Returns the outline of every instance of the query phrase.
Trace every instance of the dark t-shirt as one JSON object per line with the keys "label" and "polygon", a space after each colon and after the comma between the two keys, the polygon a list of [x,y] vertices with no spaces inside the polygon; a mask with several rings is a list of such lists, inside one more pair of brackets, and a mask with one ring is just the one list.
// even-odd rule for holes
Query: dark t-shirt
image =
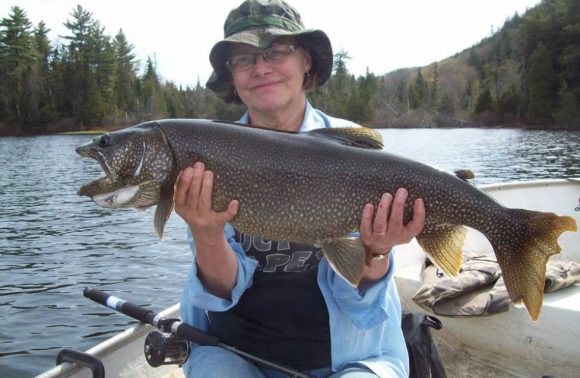
{"label": "dark t-shirt", "polygon": [[304,370],[331,366],[330,337],[328,311],[322,294],[317,284],[318,265],[322,255],[319,246],[284,242],[267,241],[259,237],[236,233],[235,239],[240,242],[247,255],[257,260],[259,264],[254,274],[252,286],[244,293],[235,307],[225,312],[209,312],[209,331],[224,342],[254,355]]}

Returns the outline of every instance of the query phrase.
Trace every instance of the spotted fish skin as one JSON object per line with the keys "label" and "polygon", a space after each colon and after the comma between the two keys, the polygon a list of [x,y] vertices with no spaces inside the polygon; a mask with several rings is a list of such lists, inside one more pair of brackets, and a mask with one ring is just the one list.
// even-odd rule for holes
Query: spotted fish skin
{"label": "spotted fish skin", "polygon": [[237,124],[203,120],[163,120],[139,125],[102,136],[92,143],[77,149],[79,154],[98,160],[107,177],[84,185],[78,193],[92,197],[100,206],[145,208],[156,204],[155,227],[160,235],[173,207],[173,191],[179,172],[199,161],[214,173],[213,209],[222,212],[233,198],[239,201],[240,207],[232,225],[244,233],[259,235],[271,240],[287,240],[304,243],[319,243],[325,255],[336,270],[354,285],[358,284],[364,265],[364,250],[358,241],[347,237],[359,227],[365,203],[377,205],[383,192],[393,193],[403,186],[409,193],[405,209],[406,221],[412,217],[412,202],[419,197],[424,200],[427,216],[424,230],[416,239],[436,265],[449,275],[457,275],[461,263],[462,247],[466,232],[465,225],[481,231],[491,242],[503,272],[507,288],[513,301],[523,302],[534,319],[538,318],[543,298],[543,288],[547,259],[561,250],[556,241],[563,231],[576,231],[575,219],[553,214],[506,208],[464,180],[426,165],[382,151],[382,140],[377,132],[363,128],[341,129],[321,129],[306,133],[281,132]]}

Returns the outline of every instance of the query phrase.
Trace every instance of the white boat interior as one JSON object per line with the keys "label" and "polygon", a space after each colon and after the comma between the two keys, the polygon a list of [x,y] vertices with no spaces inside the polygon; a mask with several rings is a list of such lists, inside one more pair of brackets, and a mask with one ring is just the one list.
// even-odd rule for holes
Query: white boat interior
{"label": "white boat interior", "polygon": [[[438,347],[450,376],[494,376],[539,377],[547,375],[558,377],[580,377],[580,352],[578,341],[580,337],[580,285],[576,284],[557,292],[545,294],[543,307],[538,321],[532,320],[525,309],[510,305],[509,311],[485,317],[461,318],[438,317],[443,324],[443,329],[432,332],[436,338]],[[507,207],[553,212],[574,217],[580,226],[580,179],[548,180],[485,186],[481,188]],[[414,241],[408,245],[397,247],[395,253],[397,286],[405,309],[412,312],[425,312],[411,300],[421,285],[421,272],[425,256],[418,243]],[[550,259],[563,259],[580,262],[580,233],[565,232],[558,240],[563,251]],[[464,250],[483,252],[491,252],[491,244],[476,230],[469,230]]]}

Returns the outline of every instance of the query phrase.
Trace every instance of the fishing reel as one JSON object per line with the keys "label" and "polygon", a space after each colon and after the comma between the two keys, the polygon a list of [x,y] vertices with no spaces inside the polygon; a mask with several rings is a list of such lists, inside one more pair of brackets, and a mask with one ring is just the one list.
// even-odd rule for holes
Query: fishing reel
{"label": "fishing reel", "polygon": [[183,365],[187,359],[189,354],[189,344],[186,340],[173,335],[169,333],[164,333],[157,331],[152,331],[147,336],[145,340],[144,351],[146,359],[149,365],[153,367],[158,367],[164,365],[170,365],[174,364]]}

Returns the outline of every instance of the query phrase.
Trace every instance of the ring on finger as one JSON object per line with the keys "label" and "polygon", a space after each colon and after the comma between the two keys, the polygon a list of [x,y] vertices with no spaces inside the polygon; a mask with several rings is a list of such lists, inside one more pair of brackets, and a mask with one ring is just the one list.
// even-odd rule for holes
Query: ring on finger
{"label": "ring on finger", "polygon": [[374,261],[381,261],[385,259],[386,257],[387,259],[388,253],[386,254],[378,254],[373,256],[372,259]]}
{"label": "ring on finger", "polygon": [[374,233],[379,236],[384,236],[386,233],[386,231],[385,231],[381,233],[375,232]]}

